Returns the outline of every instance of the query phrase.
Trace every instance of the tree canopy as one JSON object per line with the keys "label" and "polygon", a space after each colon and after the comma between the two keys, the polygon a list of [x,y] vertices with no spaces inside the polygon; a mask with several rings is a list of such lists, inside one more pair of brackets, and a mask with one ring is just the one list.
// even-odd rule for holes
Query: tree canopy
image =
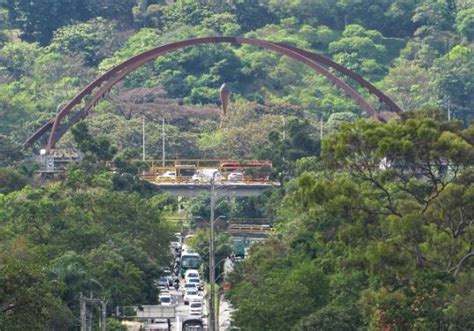
{"label": "tree canopy", "polygon": [[[252,245],[249,256],[229,277],[236,326],[246,330],[473,330],[473,208],[474,6],[471,0],[181,0],[175,1],[153,0],[4,0],[0,2],[0,330],[40,329],[77,330],[78,298],[81,292],[107,297],[109,306],[157,303],[155,281],[170,262],[169,243],[177,226],[168,221],[184,206],[192,230],[197,232],[193,245],[205,257],[208,253],[206,225],[210,216],[208,195],[179,201],[162,194],[136,176],[147,169],[146,160],[162,159],[163,135],[167,159],[267,159],[273,163],[271,179],[282,183],[282,190],[271,190],[256,198],[233,198],[218,202],[217,215],[232,218],[264,218],[273,224],[273,234],[263,243]],[[48,137],[44,137],[31,149],[23,149],[21,143],[49,119],[96,77],[134,55],[171,42],[203,36],[248,36],[299,47],[325,56],[363,76],[389,96],[403,110],[399,117],[390,115],[374,96],[350,79],[344,78],[372,107],[389,119],[387,123],[376,123],[327,79],[288,57],[248,45],[211,45],[192,47],[158,57],[127,76],[90,110],[89,116],[66,133],[56,147],[61,150],[76,149],[81,158],[57,180],[47,181],[36,172],[46,161],[38,155]],[[232,240],[228,234],[218,235],[218,258],[230,254]],[[232,93],[226,114],[220,110],[219,87],[225,82]]]}

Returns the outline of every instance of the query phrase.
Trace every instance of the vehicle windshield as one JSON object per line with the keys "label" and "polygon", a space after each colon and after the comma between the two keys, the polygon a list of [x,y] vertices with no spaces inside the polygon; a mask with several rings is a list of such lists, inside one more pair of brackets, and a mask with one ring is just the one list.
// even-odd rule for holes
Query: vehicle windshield
{"label": "vehicle windshield", "polygon": [[187,283],[186,285],[185,283],[185,288],[195,288],[196,287],[195,284],[191,283]]}
{"label": "vehicle windshield", "polygon": [[183,256],[181,260],[181,263],[182,267],[187,268],[198,268],[199,266],[200,260],[198,256]]}
{"label": "vehicle windshield", "polygon": [[160,300],[162,303],[169,303],[171,302],[171,298],[169,297],[161,297]]}
{"label": "vehicle windshield", "polygon": [[192,290],[188,290],[187,293],[187,295],[197,295],[198,294],[197,291]]}
{"label": "vehicle windshield", "polygon": [[185,331],[197,331],[204,330],[202,322],[196,321],[184,321],[183,324],[182,330]]}
{"label": "vehicle windshield", "polygon": [[191,303],[190,306],[192,308],[201,308],[202,306],[202,304],[198,302],[196,303]]}
{"label": "vehicle windshield", "polygon": [[191,278],[187,280],[189,281],[187,282],[192,283],[199,283],[200,282],[198,278]]}

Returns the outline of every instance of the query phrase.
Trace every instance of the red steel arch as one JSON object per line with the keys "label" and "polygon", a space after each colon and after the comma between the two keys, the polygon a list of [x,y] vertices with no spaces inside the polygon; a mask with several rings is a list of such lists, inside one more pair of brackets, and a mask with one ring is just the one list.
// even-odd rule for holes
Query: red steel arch
{"label": "red steel arch", "polygon": [[[321,55],[294,47],[258,39],[239,37],[206,37],[186,40],[168,44],[147,51],[128,59],[105,73],[90,83],[58,112],[55,117],[42,126],[24,143],[25,148],[30,146],[48,131],[51,131],[48,139],[47,150],[49,152],[70,126],[83,119],[88,115],[90,109],[96,105],[111,89],[117,83],[129,74],[148,62],[160,56],[176,50],[192,46],[207,44],[228,43],[239,45],[246,44],[268,49],[287,56],[307,65],[318,73],[323,75],[337,87],[341,89],[350,97],[365,111],[373,117],[380,120],[384,120],[363,97],[351,86],[328,70],[325,66],[332,68],[341,73],[350,77],[373,94],[393,112],[400,113],[401,109],[387,96],[359,75]],[[73,113],[74,108],[83,104],[82,108],[78,112]],[[69,116],[66,124],[60,124],[66,116]]]}

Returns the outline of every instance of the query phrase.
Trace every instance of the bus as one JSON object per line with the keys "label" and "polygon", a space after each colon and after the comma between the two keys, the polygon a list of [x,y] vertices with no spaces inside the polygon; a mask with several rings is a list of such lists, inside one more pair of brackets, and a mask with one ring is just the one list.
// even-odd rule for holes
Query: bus
{"label": "bus", "polygon": [[190,252],[185,250],[183,250],[181,254],[180,263],[180,273],[181,277],[184,277],[185,272],[189,269],[194,269],[198,270],[200,267],[201,263],[201,259],[199,254],[194,252]]}

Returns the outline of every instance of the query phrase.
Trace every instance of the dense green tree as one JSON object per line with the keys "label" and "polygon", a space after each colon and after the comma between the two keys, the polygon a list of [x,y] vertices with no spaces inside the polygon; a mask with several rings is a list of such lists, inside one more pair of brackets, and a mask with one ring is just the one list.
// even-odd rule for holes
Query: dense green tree
{"label": "dense green tree", "polygon": [[[469,239],[474,228],[464,220],[470,219],[473,212],[471,171],[474,149],[470,139],[470,129],[464,131],[459,122],[446,122],[440,110],[427,109],[418,113],[406,113],[401,121],[379,124],[373,121],[360,121],[342,124],[338,132],[324,140],[323,155],[326,164],[337,173],[313,170],[287,185],[287,194],[280,206],[278,244],[271,240],[250,252],[250,258],[234,276],[231,297],[241,310],[235,314],[237,325],[251,329],[267,329],[260,316],[268,314],[258,302],[271,300],[264,279],[277,279],[275,275],[283,274],[287,277],[298,268],[285,260],[290,256],[302,255],[314,261],[330,281],[321,308],[309,302],[299,312],[290,312],[288,318],[296,329],[319,328],[331,317],[327,329],[351,329],[355,327],[374,329],[392,328],[399,329],[456,327],[465,321],[465,311],[455,318],[447,312],[457,296],[469,301],[470,292],[456,290],[453,284],[462,284],[472,268],[472,253]],[[283,295],[271,297],[272,305],[270,312],[278,311],[278,305],[292,306],[297,304]],[[288,322],[270,314],[265,320],[276,318],[279,323],[268,329],[276,329]],[[305,293],[300,291],[297,300],[304,301]],[[290,292],[292,287],[280,281]]]}
{"label": "dense green tree", "polygon": [[206,2],[208,1],[201,1],[184,0],[180,1],[177,1],[163,9],[164,12],[163,19],[169,27],[177,23],[194,26],[198,25],[206,18],[212,15]]}
{"label": "dense green tree", "polygon": [[297,256],[288,256],[282,244],[273,240],[260,249],[250,252],[252,258],[236,271],[233,277],[242,278],[240,283],[231,292],[231,298],[238,304],[239,308],[235,314],[235,320],[237,324],[250,330],[284,330],[291,329],[300,318],[319,306],[324,305],[327,298],[327,280],[319,268],[309,261],[300,261]]}
{"label": "dense green tree", "polygon": [[[22,29],[23,33],[23,38],[28,41],[37,41],[45,45],[52,36],[53,31],[65,24],[71,23],[78,20],[80,21],[86,19],[90,16],[89,6],[87,1],[54,0],[37,1],[37,2],[18,0],[7,0],[3,5],[8,9],[9,17],[11,24]],[[51,19],[53,17],[56,19]]]}
{"label": "dense green tree", "polygon": [[0,64],[2,69],[2,73],[10,75],[14,78],[19,78],[25,75],[31,75],[34,61],[39,55],[43,53],[43,49],[36,43],[30,43],[22,42],[20,43],[7,43],[0,51]]}
{"label": "dense green tree", "polygon": [[[0,123],[0,134],[7,135],[12,138],[17,137],[19,139],[26,136],[28,127],[23,123],[31,123],[36,116],[38,116],[34,102],[31,96],[24,92],[15,93],[15,91],[7,86],[2,86],[0,89],[0,116],[2,120]],[[8,149],[8,143],[1,147]]]}
{"label": "dense green tree", "polygon": [[386,48],[381,42],[382,35],[378,32],[374,30],[367,30],[358,25],[347,25],[343,33],[342,38],[329,44],[329,51],[333,54],[337,62],[342,64],[353,70],[358,71],[365,75],[382,75],[385,69],[379,62],[386,54]]}
{"label": "dense green tree", "polygon": [[469,48],[458,45],[453,48],[448,54],[435,62],[434,71],[438,75],[435,79],[435,84],[438,94],[438,98],[443,102],[443,108],[447,111],[449,109],[452,113],[453,117],[461,118],[468,123],[473,119],[474,95],[474,80],[470,73],[474,68],[474,60],[473,53]]}
{"label": "dense green tree", "polygon": [[79,24],[72,25],[61,28],[56,31],[49,47],[53,51],[57,51],[63,53],[67,53],[78,54],[83,57],[87,65],[96,65],[105,58],[111,55],[120,43],[120,40],[115,40],[113,33],[117,26],[116,22],[109,22],[101,18],[98,18]]}
{"label": "dense green tree", "polygon": [[112,306],[123,305],[133,302],[140,302],[140,294],[144,291],[145,287],[143,280],[143,271],[138,268],[130,262],[126,260],[109,245],[103,245],[89,252],[87,258],[91,271],[95,276],[99,284],[103,289],[102,293],[111,300]]}
{"label": "dense green tree", "polygon": [[[198,224],[209,224],[210,216],[210,193],[203,193],[193,198],[190,202],[190,210],[195,223]],[[228,217],[231,207],[230,201],[226,199],[220,199],[216,204],[215,217],[223,216],[224,217]]]}
{"label": "dense green tree", "polygon": [[6,166],[15,164],[19,161],[23,159],[24,155],[20,144],[19,144],[8,136],[2,135],[0,133],[0,166]]}
{"label": "dense green tree", "polygon": [[302,157],[313,156],[318,156],[320,151],[320,142],[315,129],[308,121],[302,121],[298,119],[290,119],[284,130],[285,134],[284,138],[280,133],[274,131],[269,134],[270,144],[265,148],[261,149],[259,154],[260,158],[272,160],[275,174],[281,181],[294,173],[295,162]]}
{"label": "dense green tree", "polygon": [[418,35],[425,32],[431,32],[428,30],[432,29],[442,31],[450,28],[453,17],[449,5],[450,1],[442,0],[435,1],[423,0],[417,7],[413,16],[412,20],[416,23],[422,25],[417,32]]}
{"label": "dense green tree", "polygon": [[267,24],[269,24],[275,21],[275,18],[269,10],[268,7],[264,6],[260,1],[257,2],[249,0],[238,0],[233,2],[235,14],[237,19],[237,23],[241,26],[244,31],[248,31],[257,29]]}
{"label": "dense green tree", "polygon": [[72,128],[72,133],[77,144],[79,148],[82,152],[87,153],[96,157],[100,161],[110,161],[113,157],[117,150],[114,146],[111,146],[110,141],[103,136],[96,138],[91,135],[88,128],[87,123],[82,121],[80,122]]}
{"label": "dense green tree", "polygon": [[[46,271],[43,265],[44,260],[39,254],[29,247],[28,243],[22,237],[14,241],[5,237],[6,233],[2,231],[2,241],[0,253],[0,278],[2,285],[0,292],[0,328],[8,330],[19,330],[27,328],[41,329],[48,325],[59,327],[68,327],[67,319],[71,319],[71,313],[62,309],[61,303],[53,294],[54,285],[48,282]],[[66,322],[63,325],[60,320],[64,315],[61,311],[65,312],[67,316]]]}
{"label": "dense green tree", "polygon": [[7,0],[2,2],[2,8],[6,8],[8,12],[8,17],[10,25],[21,29],[22,33],[22,38],[27,41],[36,41],[46,45],[51,39],[55,30],[69,24],[85,21],[94,17],[100,17],[120,19],[126,23],[132,23],[132,8],[136,0],[121,0],[117,1],[105,0],[100,0],[92,2],[84,0],[77,1],[65,0],[45,0],[41,1]]}
{"label": "dense green tree", "polygon": [[390,69],[388,75],[384,77],[383,86],[383,90],[404,110],[413,110],[421,107],[427,104],[436,102],[434,88],[430,72],[426,69],[416,64],[415,61],[410,61],[402,60]]}
{"label": "dense green tree", "polygon": [[137,194],[111,192],[112,183],[106,176],[94,175],[89,179],[80,168],[69,172],[66,181],[59,185],[53,185],[40,189],[28,188],[12,193],[1,199],[0,215],[4,228],[9,229],[19,237],[29,241],[41,254],[44,272],[48,272],[48,279],[58,284],[57,291],[52,294],[52,298],[60,298],[76,314],[78,313],[77,298],[80,292],[92,291],[98,295],[104,295],[114,300],[114,304],[129,304],[133,302],[144,302],[155,303],[157,298],[153,281],[158,278],[162,269],[169,261],[169,251],[168,244],[171,237],[171,229],[159,219],[165,208],[170,202],[157,196],[146,200]]}
{"label": "dense green tree", "polygon": [[26,185],[27,181],[26,177],[22,175],[16,170],[12,168],[0,168],[0,194],[4,194],[21,189]]}
{"label": "dense green tree", "polygon": [[459,11],[456,17],[456,28],[458,32],[469,40],[472,41],[474,40],[474,7],[470,7],[472,8],[461,10]]}

